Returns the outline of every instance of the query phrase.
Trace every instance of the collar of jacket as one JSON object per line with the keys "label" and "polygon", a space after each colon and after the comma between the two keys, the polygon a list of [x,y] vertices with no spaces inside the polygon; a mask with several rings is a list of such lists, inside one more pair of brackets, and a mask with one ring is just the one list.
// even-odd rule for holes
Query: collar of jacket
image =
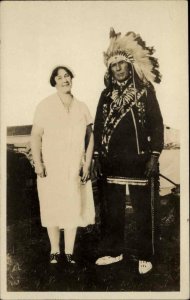
{"label": "collar of jacket", "polygon": [[114,81],[113,79],[112,88],[107,88],[106,90],[106,94],[105,92],[106,97],[110,97],[112,93],[113,90],[118,90],[120,95],[124,92],[127,87],[128,86],[133,82],[132,79],[131,75],[126,81],[122,82]]}

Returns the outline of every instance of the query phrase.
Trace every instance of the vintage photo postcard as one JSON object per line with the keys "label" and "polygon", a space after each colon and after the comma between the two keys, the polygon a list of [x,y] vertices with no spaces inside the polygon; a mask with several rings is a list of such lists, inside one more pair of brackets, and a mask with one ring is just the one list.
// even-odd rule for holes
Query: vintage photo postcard
{"label": "vintage photo postcard", "polygon": [[0,2],[1,26],[1,74],[0,127],[1,144],[0,148],[1,220],[0,248],[1,254],[0,296],[2,300],[17,299],[179,299],[189,299],[189,165],[188,126],[189,122],[188,49],[188,2],[183,0],[169,1],[5,1]]}

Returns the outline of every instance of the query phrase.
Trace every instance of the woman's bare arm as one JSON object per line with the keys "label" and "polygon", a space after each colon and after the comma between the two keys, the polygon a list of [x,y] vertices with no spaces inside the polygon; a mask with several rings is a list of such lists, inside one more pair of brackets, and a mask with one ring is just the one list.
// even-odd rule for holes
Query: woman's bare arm
{"label": "woman's bare arm", "polygon": [[46,175],[45,168],[43,164],[42,157],[42,152],[41,150],[42,146],[42,142],[43,128],[41,128],[34,124],[32,128],[31,137],[31,146],[32,154],[34,162],[35,168],[35,172],[41,177],[47,176]]}

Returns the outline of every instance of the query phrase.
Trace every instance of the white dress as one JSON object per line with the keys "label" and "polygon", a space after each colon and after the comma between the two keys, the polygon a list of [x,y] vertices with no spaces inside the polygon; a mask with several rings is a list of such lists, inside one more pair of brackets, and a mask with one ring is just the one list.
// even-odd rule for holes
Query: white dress
{"label": "white dress", "polygon": [[74,98],[69,112],[66,110],[57,93],[45,99],[39,104],[36,110],[34,118],[34,124],[44,129],[42,140],[42,158],[46,168],[47,173],[47,177],[41,178],[38,175],[37,183],[40,206],[41,220],[42,226],[46,227],[57,226],[60,228],[70,228],[80,226],[86,226],[90,224],[94,224],[95,214],[91,180],[89,180],[85,185],[81,185],[79,173],[82,164],[84,160],[84,148],[86,129],[87,125],[92,124],[92,118],[88,109],[84,102],[79,101]]}

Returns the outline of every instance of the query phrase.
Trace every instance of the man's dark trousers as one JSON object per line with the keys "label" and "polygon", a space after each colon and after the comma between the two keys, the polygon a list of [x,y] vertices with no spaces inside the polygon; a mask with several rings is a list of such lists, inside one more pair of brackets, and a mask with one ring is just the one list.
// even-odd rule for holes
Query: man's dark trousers
{"label": "man's dark trousers", "polygon": [[[108,255],[113,256],[117,256],[125,252],[125,245],[124,241],[125,227],[126,199],[126,186],[124,185],[107,183],[105,178],[103,178],[98,182],[100,194],[100,209],[101,231],[101,239],[100,248],[103,256]],[[159,213],[158,180],[155,179],[156,184],[152,197],[154,197],[152,204],[151,201],[151,191],[150,182],[147,186],[129,185],[130,198],[134,212],[136,224],[136,239],[138,259],[150,261],[158,249],[159,233]]]}

